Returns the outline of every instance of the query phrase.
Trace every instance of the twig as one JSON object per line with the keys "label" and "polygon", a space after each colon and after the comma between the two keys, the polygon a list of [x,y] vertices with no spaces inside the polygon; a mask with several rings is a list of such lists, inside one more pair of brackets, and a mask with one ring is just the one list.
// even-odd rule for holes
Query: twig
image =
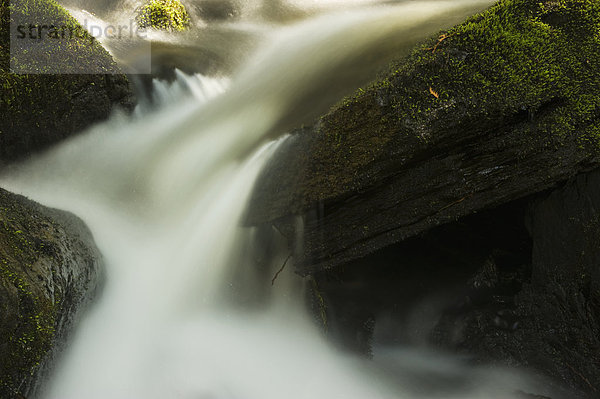
{"label": "twig", "polygon": [[450,207],[460,203],[464,201],[466,199],[472,196],[474,194],[470,194],[454,202],[443,207],[436,212],[440,212]]}
{"label": "twig", "polygon": [[286,259],[281,267],[276,273],[272,279],[271,284],[273,286],[275,282],[275,281],[279,275],[284,269],[287,263],[291,257],[292,255],[290,254]]}
{"label": "twig", "polygon": [[597,392],[597,389],[592,385],[588,379],[579,372],[572,366],[567,362],[565,362],[566,366],[570,369],[577,375],[585,382],[586,382],[589,387],[595,392]]}
{"label": "twig", "polygon": [[455,34],[445,35],[447,34],[443,34],[438,37],[438,42],[431,48],[424,48],[423,50],[427,51],[430,50],[433,54],[437,49],[437,48],[444,40],[453,36]]}

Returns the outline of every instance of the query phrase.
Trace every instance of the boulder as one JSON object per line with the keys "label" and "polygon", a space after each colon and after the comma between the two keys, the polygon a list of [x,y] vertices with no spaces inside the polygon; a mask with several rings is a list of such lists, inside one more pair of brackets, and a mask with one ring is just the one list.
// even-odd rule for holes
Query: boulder
{"label": "boulder", "polygon": [[295,247],[296,266],[302,275],[329,269],[459,218],[548,189],[600,165],[600,97],[597,89],[600,85],[600,54],[597,50],[600,40],[600,3],[585,0],[549,1],[503,0],[484,12],[424,43],[407,58],[396,62],[375,82],[342,101],[313,125],[296,130],[259,179],[246,220],[250,224],[275,224]]}
{"label": "boulder", "polygon": [[131,111],[133,104],[133,93],[129,81],[121,72],[108,52],[92,37],[66,11],[53,0],[0,0],[0,18],[3,28],[0,37],[0,114],[4,115],[0,122],[0,164],[25,157],[82,130],[86,127],[108,117],[115,105]]}
{"label": "boulder", "polygon": [[43,207],[21,196],[12,194],[0,189],[0,397],[9,399],[33,396],[37,388],[44,378],[86,305],[90,302],[101,280],[101,256],[95,246],[90,232],[82,222],[71,214]]}
{"label": "boulder", "polygon": [[137,18],[138,25],[143,28],[151,28],[170,31],[183,31],[190,27],[190,17],[188,12],[184,5],[178,0],[152,0],[140,8]]}
{"label": "boulder", "polygon": [[555,398],[596,398],[600,387],[599,361],[600,273],[599,258],[600,160],[600,70],[596,67],[600,61],[600,3],[586,0],[554,1],[502,0],[488,10],[422,44],[408,58],[397,61],[373,83],[342,101],[312,125],[295,130],[260,176],[245,221],[266,229],[273,225],[289,242],[298,274],[309,275],[312,304],[317,321],[333,340],[345,347],[368,353],[373,340],[379,344],[433,344],[468,354],[473,361],[523,367],[547,379],[542,394]]}

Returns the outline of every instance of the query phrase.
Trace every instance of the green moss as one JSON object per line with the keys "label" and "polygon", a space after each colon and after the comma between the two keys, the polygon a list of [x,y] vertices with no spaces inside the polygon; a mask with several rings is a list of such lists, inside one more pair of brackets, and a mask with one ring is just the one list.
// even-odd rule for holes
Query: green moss
{"label": "green moss", "polygon": [[25,198],[0,189],[0,399],[22,398],[44,378],[58,351],[65,341],[77,316],[78,309],[88,301],[98,281],[98,255],[84,225],[71,215],[43,207]]}
{"label": "green moss", "polygon": [[[2,26],[0,37],[0,114],[4,116],[0,121],[0,159],[11,159],[25,152],[41,147],[52,140],[48,137],[57,136],[65,137],[75,129],[78,122],[73,122],[74,116],[82,112],[74,104],[82,101],[78,96],[94,87],[98,92],[107,86],[105,74],[114,74],[120,70],[108,52],[92,37],[54,0],[20,0],[14,1],[0,0],[0,19]],[[53,26],[66,34],[65,38],[49,38],[49,27],[43,31],[43,40],[30,38],[28,29],[32,26]],[[28,36],[15,40],[11,49],[10,29],[22,25]],[[91,108],[101,101],[101,97],[97,96],[89,102]],[[93,109],[93,114],[98,114],[99,110]],[[33,29],[34,34],[38,36],[38,31]]]}
{"label": "green moss", "polygon": [[34,374],[54,342],[58,302],[52,300],[31,283],[37,278],[32,265],[42,257],[43,243],[29,232],[39,230],[39,222],[47,223],[47,220],[41,220],[39,215],[32,214],[0,191],[0,202],[4,205],[0,210],[0,297],[8,302],[3,310],[3,323],[0,327],[0,340],[5,344],[0,353],[2,360],[0,364],[0,397],[16,397],[23,378]]}
{"label": "green moss", "polygon": [[152,0],[142,7],[137,18],[138,25],[143,28],[149,27],[157,29],[172,31],[182,31],[187,29],[190,24],[190,17],[184,5],[179,0]]}
{"label": "green moss", "polygon": [[[11,48],[9,35],[2,34],[0,53],[3,60],[0,71],[4,74],[8,72],[9,68],[18,73],[27,72],[50,74],[71,73],[111,73],[118,70],[112,58],[100,44],[61,6],[54,0],[14,0],[9,2],[5,0],[0,0],[2,9],[2,24],[6,29],[12,24],[15,42]],[[23,39],[15,30],[17,26],[21,26],[25,36]],[[2,88],[7,86],[6,78],[2,83]]]}
{"label": "green moss", "polygon": [[[600,2],[593,0],[502,0],[488,10],[429,40],[414,50],[408,58],[395,61],[377,81],[342,101],[320,120],[321,140],[311,162],[316,170],[309,170],[303,183],[308,194],[307,202],[322,200],[359,188],[365,182],[357,182],[357,176],[382,157],[389,157],[389,149],[400,136],[404,145],[412,146],[413,154],[426,153],[427,149],[466,129],[480,131],[482,135],[509,125],[526,137],[543,133],[547,141],[532,140],[530,146],[559,146],[566,141],[576,139],[583,158],[587,155],[598,154],[600,147],[600,69]],[[528,123],[513,123],[523,119]]]}

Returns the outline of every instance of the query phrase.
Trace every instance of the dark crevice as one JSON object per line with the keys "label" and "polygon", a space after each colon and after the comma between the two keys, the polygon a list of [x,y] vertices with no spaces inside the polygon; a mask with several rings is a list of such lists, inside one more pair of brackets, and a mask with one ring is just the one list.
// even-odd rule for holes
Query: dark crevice
{"label": "dark crevice", "polygon": [[[438,227],[418,236],[376,252],[332,270],[314,274],[327,307],[329,336],[343,347],[368,353],[370,334],[365,328],[375,323],[375,338],[378,344],[408,344],[431,336],[431,341],[440,340],[434,327],[446,317],[458,317],[462,313],[472,311],[473,307],[503,313],[508,320],[513,297],[530,278],[532,245],[525,223],[528,199],[523,199],[500,207],[463,218],[456,222]],[[506,328],[510,321],[500,320],[498,328]]]}

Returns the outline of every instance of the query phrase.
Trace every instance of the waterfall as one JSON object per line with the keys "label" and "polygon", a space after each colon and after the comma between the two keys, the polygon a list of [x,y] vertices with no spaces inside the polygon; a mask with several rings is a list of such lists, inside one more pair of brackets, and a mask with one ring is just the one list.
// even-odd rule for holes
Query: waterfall
{"label": "waterfall", "polygon": [[[447,398],[507,398],[520,381],[509,373],[464,367],[456,361],[418,352],[391,350],[369,362],[339,352],[328,344],[303,309],[300,280],[288,266],[274,285],[267,306],[252,309],[231,304],[224,293],[235,289],[229,280],[232,270],[246,270],[253,265],[243,247],[252,240],[253,230],[237,225],[261,165],[275,152],[284,132],[324,112],[331,104],[369,78],[374,68],[397,52],[407,51],[418,39],[464,17],[487,2],[475,1],[447,1],[443,2],[410,2],[324,11],[289,26],[269,27],[271,34],[232,76],[189,75],[178,71],[172,83],[154,80],[155,107],[141,106],[132,116],[116,112],[110,119],[13,170],[0,181],[3,187],[22,193],[48,205],[72,211],[89,225],[107,264],[107,282],[101,296],[82,323],[43,397],[47,399],[119,399],[210,398],[220,399],[343,398],[418,398],[435,396],[409,387],[408,376],[419,370],[430,379],[460,377],[478,382],[437,396]],[[287,258],[283,251],[270,259],[275,271]]]}

